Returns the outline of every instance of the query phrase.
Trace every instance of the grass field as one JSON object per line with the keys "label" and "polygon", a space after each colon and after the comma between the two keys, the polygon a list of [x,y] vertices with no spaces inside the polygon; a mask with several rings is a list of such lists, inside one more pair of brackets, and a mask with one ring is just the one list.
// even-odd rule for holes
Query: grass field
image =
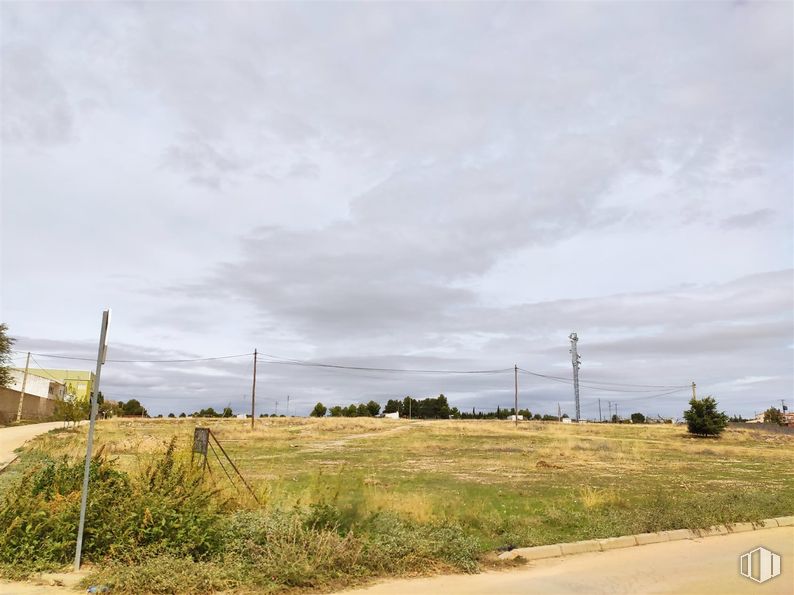
{"label": "grass field", "polygon": [[[688,437],[685,427],[666,425],[563,424],[525,421],[516,428],[506,421],[416,421],[351,418],[337,419],[275,418],[259,419],[253,432],[248,420],[187,420],[113,420],[98,422],[95,444],[130,472],[142,467],[176,435],[178,451],[188,458],[194,426],[205,425],[211,428],[267,508],[282,510],[325,504],[334,505],[350,525],[376,511],[389,511],[422,524],[440,519],[455,522],[480,542],[483,551],[666,529],[702,527],[723,522],[749,521],[794,513],[794,437],[742,429],[728,429],[719,440]],[[37,439],[20,466],[1,477],[0,490],[43,454],[81,456],[86,428],[73,432],[53,433]],[[235,493],[210,454],[211,474],[221,489]]]}

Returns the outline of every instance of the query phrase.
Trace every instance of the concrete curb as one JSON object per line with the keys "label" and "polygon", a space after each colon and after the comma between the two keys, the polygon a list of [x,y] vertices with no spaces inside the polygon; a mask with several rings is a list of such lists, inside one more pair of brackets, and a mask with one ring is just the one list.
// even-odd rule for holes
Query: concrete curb
{"label": "concrete curb", "polygon": [[672,530],[655,533],[648,533],[601,539],[514,549],[500,554],[499,559],[508,560],[522,558],[529,561],[534,560],[567,556],[581,553],[605,551],[649,544],[690,539],[695,539],[770,528],[794,526],[794,515],[763,520],[758,523],[741,522],[733,524],[712,526],[706,529],[694,531],[688,529]]}

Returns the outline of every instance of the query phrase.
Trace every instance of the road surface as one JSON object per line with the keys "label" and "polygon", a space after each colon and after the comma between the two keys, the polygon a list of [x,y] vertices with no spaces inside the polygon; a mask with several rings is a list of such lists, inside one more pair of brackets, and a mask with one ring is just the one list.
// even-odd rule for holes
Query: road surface
{"label": "road surface", "polygon": [[[794,595],[794,527],[785,527],[691,540],[685,540],[537,561],[522,569],[488,572],[476,575],[456,575],[383,582],[367,588],[345,591],[336,595],[355,595],[526,595],[530,594],[559,595],[567,594],[610,595],[672,594],[693,595],[718,593],[722,595]],[[739,574],[739,555],[758,546],[764,546],[781,556],[781,575],[759,585]]]}
{"label": "road surface", "polygon": [[14,451],[30,440],[41,434],[48,432],[53,429],[63,427],[64,423],[60,421],[56,422],[48,422],[42,423],[0,428],[0,469],[2,469],[9,463],[15,459],[17,455]]}

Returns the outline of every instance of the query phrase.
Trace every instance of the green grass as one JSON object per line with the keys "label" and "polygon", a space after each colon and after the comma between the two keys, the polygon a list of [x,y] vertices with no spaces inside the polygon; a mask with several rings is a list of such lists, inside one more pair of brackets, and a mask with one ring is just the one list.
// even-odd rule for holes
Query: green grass
{"label": "green grass", "polygon": [[[263,515],[329,513],[340,536],[350,531],[364,540],[355,547],[375,548],[385,529],[372,519],[390,519],[415,534],[424,527],[454,527],[460,540],[483,554],[501,547],[537,545],[676,528],[700,528],[719,523],[751,521],[794,513],[794,436],[730,428],[718,439],[691,439],[682,426],[584,425],[526,422],[515,428],[512,423],[493,421],[406,422],[402,420],[281,418],[258,420],[255,431],[243,420],[111,420],[98,423],[95,444],[124,471],[139,474],[175,435],[177,450],[187,458],[195,425],[209,425],[263,502],[260,509],[243,493],[237,494],[211,456],[212,481],[223,497]],[[46,456],[80,456],[84,451],[85,427],[74,432],[50,434],[36,440],[9,474],[17,473]],[[379,569],[368,566],[345,576],[348,582],[375,575],[417,572],[416,568],[390,565]],[[467,568],[450,562],[453,553],[424,555],[423,570]],[[182,572],[202,576],[212,569],[213,561],[169,561],[179,567],[174,576]],[[238,586],[248,566],[227,562],[221,581]],[[14,475],[0,476],[0,491],[7,489]],[[308,586],[275,581],[271,589]],[[296,576],[308,577],[313,571],[306,565]],[[309,582],[315,588],[334,583],[330,582]],[[150,571],[161,562],[146,562]],[[206,564],[185,569],[184,564]]]}

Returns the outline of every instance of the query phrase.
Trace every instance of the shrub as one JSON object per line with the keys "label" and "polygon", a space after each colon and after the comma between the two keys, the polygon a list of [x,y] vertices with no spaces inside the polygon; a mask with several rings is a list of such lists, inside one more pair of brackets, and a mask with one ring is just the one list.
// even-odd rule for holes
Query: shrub
{"label": "shrub", "polygon": [[692,398],[689,403],[691,408],[684,412],[684,417],[687,421],[688,431],[693,434],[700,436],[716,436],[723,432],[727,425],[728,419],[724,413],[717,411],[717,402],[710,396],[702,399]]}

